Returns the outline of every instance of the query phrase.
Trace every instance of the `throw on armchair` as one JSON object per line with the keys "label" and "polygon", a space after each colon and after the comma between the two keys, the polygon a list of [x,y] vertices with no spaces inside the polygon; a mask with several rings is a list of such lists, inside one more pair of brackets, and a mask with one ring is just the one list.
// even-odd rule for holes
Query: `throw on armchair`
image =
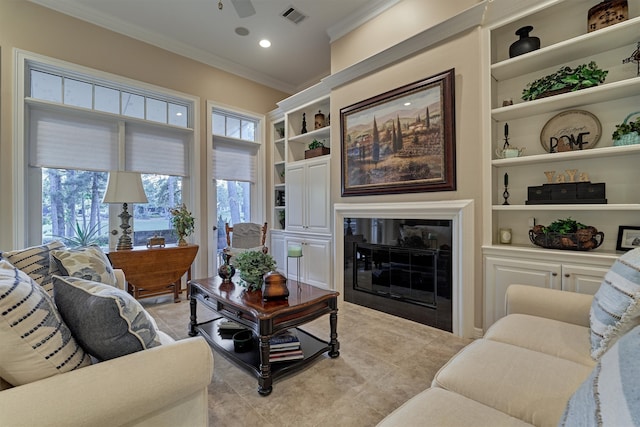
{"label": "throw on armchair", "polygon": [[248,250],[260,250],[266,254],[269,249],[265,246],[267,231],[267,224],[265,221],[264,225],[253,223],[238,223],[231,226],[225,222],[225,227],[227,246],[224,251],[232,256]]}

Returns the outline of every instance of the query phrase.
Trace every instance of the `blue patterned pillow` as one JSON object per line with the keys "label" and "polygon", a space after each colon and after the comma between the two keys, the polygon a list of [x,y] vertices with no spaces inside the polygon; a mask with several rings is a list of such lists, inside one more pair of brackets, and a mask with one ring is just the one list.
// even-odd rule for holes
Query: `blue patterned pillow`
{"label": "blue patterned pillow", "polygon": [[53,280],[55,301],[62,317],[78,342],[86,352],[100,360],[107,360],[161,345],[157,332],[157,327],[154,320],[134,298],[124,291],[108,285],[79,278],[54,276]]}
{"label": "blue patterned pillow", "polygon": [[52,241],[52,242],[19,250],[11,251],[7,251],[0,253],[0,259],[5,259],[10,262],[13,266],[19,269],[25,273],[32,279],[46,290],[51,297],[53,296],[52,274],[59,274],[56,264],[50,262],[50,251],[59,250],[66,247],[61,241]]}
{"label": "blue patterned pillow", "polygon": [[592,302],[590,313],[590,325],[591,355],[595,361],[612,346],[619,337],[640,323],[640,247],[624,254],[617,260],[606,274],[604,279]]}
{"label": "blue patterned pillow", "polygon": [[90,364],[90,358],[78,344],[63,321],[51,298],[44,289],[25,274],[5,260],[0,260],[0,377],[15,386],[25,384],[82,367]]}
{"label": "blue patterned pillow", "polygon": [[640,352],[640,326],[635,328],[623,336],[603,355],[587,380],[578,388],[569,401],[559,425],[566,426],[586,427],[593,426],[622,426],[627,427],[640,426],[640,387],[637,382],[640,377],[640,363],[638,359]]}
{"label": "blue patterned pillow", "polygon": [[60,250],[52,250],[51,253],[53,260],[57,265],[60,272],[59,276],[71,276],[115,286],[117,282],[116,277],[111,264],[109,260],[102,250],[97,246],[90,246],[80,248]]}

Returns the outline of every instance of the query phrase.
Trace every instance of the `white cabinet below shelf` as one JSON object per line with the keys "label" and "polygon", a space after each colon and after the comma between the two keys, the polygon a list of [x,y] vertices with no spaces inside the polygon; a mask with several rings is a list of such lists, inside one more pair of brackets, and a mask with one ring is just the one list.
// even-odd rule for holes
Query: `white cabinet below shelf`
{"label": "white cabinet below shelf", "polygon": [[286,251],[284,234],[278,230],[271,230],[270,237],[270,241],[269,252],[276,262],[277,270],[283,274],[286,270]]}
{"label": "white cabinet below shelf", "polygon": [[[287,281],[292,281],[299,280],[304,283],[318,287],[328,289],[333,289],[331,280],[332,278],[331,238],[324,238],[285,233],[285,253],[286,263],[284,271],[288,271]],[[302,248],[302,257],[298,258],[290,257],[286,257],[289,246],[298,246]],[[300,271],[298,271],[298,259],[300,260]]]}
{"label": "white cabinet below shelf", "polygon": [[591,257],[587,254],[567,254],[567,257],[559,257],[557,251],[543,252],[523,251],[519,255],[508,249],[493,249],[491,254],[485,254],[484,259],[485,282],[484,299],[484,326],[485,330],[500,318],[506,315],[506,290],[512,284],[520,284],[589,294],[593,295],[598,289],[606,273],[615,260],[615,255],[607,256],[600,255]]}

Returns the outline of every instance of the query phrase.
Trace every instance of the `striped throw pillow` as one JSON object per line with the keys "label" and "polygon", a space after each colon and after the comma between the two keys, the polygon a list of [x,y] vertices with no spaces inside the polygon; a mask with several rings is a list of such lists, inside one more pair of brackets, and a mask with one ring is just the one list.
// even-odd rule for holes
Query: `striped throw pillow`
{"label": "striped throw pillow", "polygon": [[52,274],[59,274],[56,264],[50,262],[50,252],[56,250],[65,248],[65,245],[59,241],[52,241],[52,242],[19,250],[0,252],[0,259],[4,259],[10,262],[11,264],[25,273],[32,279],[46,290],[49,296],[53,297]]}
{"label": "striped throw pillow", "polygon": [[593,300],[590,311],[590,325],[591,355],[594,360],[598,360],[615,342],[618,338],[634,327],[640,324],[640,247],[624,254],[617,260],[606,274],[602,283]]}
{"label": "striped throw pillow", "polygon": [[640,352],[640,325],[620,338],[601,358],[589,377],[583,383],[569,400],[559,426],[577,426],[581,427],[596,426],[623,426],[627,427],[640,426],[640,388],[637,383],[640,376],[640,364],[637,359]]}
{"label": "striped throw pillow", "polygon": [[51,298],[44,289],[25,274],[5,260],[0,260],[0,377],[15,386],[21,385],[90,365],[90,358],[74,339],[70,331],[63,322]]}

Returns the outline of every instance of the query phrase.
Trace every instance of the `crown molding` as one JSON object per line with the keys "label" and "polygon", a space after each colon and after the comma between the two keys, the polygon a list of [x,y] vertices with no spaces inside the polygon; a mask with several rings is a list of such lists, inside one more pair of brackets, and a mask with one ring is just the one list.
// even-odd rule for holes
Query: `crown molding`
{"label": "crown molding", "polygon": [[296,92],[298,88],[291,84],[265,75],[259,72],[212,54],[163,36],[155,32],[148,31],[98,12],[72,0],[28,0],[39,5],[90,23],[143,42],[224,71],[290,94]]}
{"label": "crown molding", "polygon": [[460,13],[413,36],[395,45],[341,70],[336,72],[325,78],[321,82],[328,86],[330,90],[339,87],[403,60],[420,52],[424,51],[441,42],[465,31],[482,25],[488,3],[485,1],[473,6]]}
{"label": "crown molding", "polygon": [[355,29],[365,23],[381,14],[401,1],[402,0],[378,0],[371,3],[352,14],[327,29],[327,33],[330,39],[330,43],[332,43]]}

